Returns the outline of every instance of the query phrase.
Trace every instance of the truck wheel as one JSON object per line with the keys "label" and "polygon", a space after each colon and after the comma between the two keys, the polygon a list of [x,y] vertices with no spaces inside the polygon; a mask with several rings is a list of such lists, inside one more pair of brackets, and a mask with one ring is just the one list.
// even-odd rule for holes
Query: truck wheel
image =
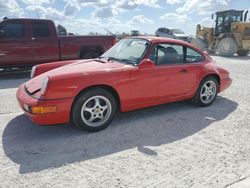
{"label": "truck wheel", "polygon": [[238,48],[236,43],[233,38],[231,38],[227,37],[229,38],[224,38],[219,42],[218,47],[218,51],[221,56],[227,56],[225,57],[233,56],[234,56],[234,55],[238,50]]}
{"label": "truck wheel", "polygon": [[247,56],[249,52],[248,50],[242,50],[237,52],[238,56]]}
{"label": "truck wheel", "polygon": [[90,52],[86,52],[82,54],[80,58],[83,59],[90,59],[99,57],[101,55],[97,52],[93,51],[88,51]]}
{"label": "truck wheel", "polygon": [[99,131],[107,127],[111,122],[112,121],[117,110],[117,103],[114,97],[111,93],[104,89],[100,88],[95,88],[85,92],[77,98],[75,102],[74,103],[72,110],[72,116],[73,126],[83,129],[87,131],[93,131],[91,132]]}
{"label": "truck wheel", "polygon": [[202,39],[197,37],[191,40],[191,44],[203,50],[206,50],[207,49],[207,45],[205,41]]}

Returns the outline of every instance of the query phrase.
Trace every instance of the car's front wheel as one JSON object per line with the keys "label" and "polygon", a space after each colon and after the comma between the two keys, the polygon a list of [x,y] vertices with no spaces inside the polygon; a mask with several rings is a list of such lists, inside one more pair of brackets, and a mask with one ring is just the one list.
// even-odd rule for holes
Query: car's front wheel
{"label": "car's front wheel", "polygon": [[72,112],[72,117],[73,125],[79,128],[81,128],[88,131],[98,131],[103,129],[107,127],[111,122],[112,121],[117,110],[117,103],[114,97],[111,93],[104,89],[100,88],[96,88],[87,91],[80,95],[76,100],[73,107]]}
{"label": "car's front wheel", "polygon": [[207,77],[201,82],[194,98],[194,102],[198,105],[203,107],[211,105],[215,100],[217,96],[218,90],[218,82],[216,78],[212,77]]}

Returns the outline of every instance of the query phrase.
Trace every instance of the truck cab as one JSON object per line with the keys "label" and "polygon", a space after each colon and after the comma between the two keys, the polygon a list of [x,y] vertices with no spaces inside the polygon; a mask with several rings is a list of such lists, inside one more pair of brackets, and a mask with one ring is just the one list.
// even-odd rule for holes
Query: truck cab
{"label": "truck cab", "polygon": [[99,56],[111,47],[116,41],[115,36],[68,36],[58,37],[54,22],[50,20],[36,19],[4,19],[0,24],[0,68],[25,67],[43,63],[58,61],[78,59],[94,58]]}
{"label": "truck cab", "polygon": [[[227,11],[223,11],[214,13],[216,14],[215,29],[215,36],[217,36],[221,33],[229,33],[231,28],[231,23],[234,22],[240,22],[247,18],[244,15],[244,11],[242,10],[229,10]],[[212,16],[213,18],[213,15]]]}
{"label": "truck cab", "polygon": [[3,65],[10,66],[15,64],[18,62],[19,65],[23,66],[31,64],[37,64],[45,61],[53,61],[60,60],[57,36],[54,23],[52,21],[46,20],[19,19],[8,19],[1,22],[0,25],[0,66]]}

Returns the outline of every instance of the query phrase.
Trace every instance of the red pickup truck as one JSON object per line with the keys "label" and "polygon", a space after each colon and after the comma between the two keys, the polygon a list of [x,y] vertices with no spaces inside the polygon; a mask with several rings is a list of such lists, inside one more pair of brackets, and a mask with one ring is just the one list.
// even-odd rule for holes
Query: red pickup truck
{"label": "red pickup truck", "polygon": [[54,22],[50,20],[34,19],[8,19],[0,22],[0,68],[24,67],[47,62],[77,59],[83,59],[94,58],[99,56],[111,47],[116,41],[115,36],[57,36],[56,28]]}

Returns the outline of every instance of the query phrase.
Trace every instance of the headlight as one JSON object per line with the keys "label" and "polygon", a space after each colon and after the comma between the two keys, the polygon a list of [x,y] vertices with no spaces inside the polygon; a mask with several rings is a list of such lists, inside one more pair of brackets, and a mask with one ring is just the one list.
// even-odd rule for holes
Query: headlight
{"label": "headlight", "polygon": [[43,95],[44,94],[46,90],[48,85],[49,80],[48,76],[47,78],[46,76],[42,82],[41,89],[41,95]]}
{"label": "headlight", "polygon": [[31,71],[30,78],[33,78],[35,74],[36,68],[36,66],[33,66]]}

